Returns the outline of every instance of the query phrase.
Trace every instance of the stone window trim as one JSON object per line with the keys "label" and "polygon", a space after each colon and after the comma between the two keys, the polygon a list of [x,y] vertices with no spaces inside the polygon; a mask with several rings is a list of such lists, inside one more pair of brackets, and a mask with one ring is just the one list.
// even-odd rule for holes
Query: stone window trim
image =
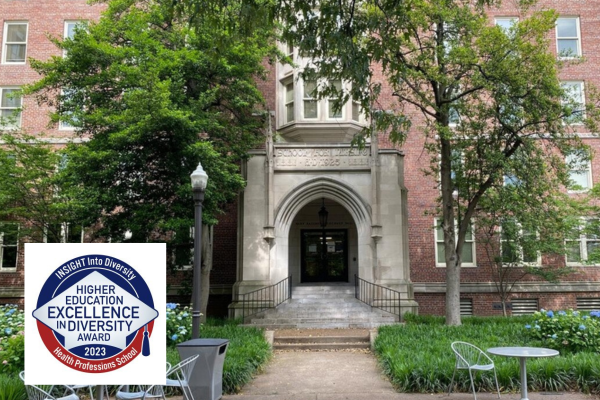
{"label": "stone window trim", "polygon": [[[434,235],[436,268],[446,268],[445,259],[441,257],[439,247],[444,245],[443,231],[442,231],[440,226],[443,218],[434,218],[434,227],[433,231]],[[463,252],[470,247],[471,249],[470,253],[472,261],[468,262],[462,261],[461,267],[472,268],[477,267],[476,256],[476,246],[475,239],[473,235],[474,229],[472,222],[470,225],[470,235],[468,232],[463,248]],[[455,220],[455,238],[458,234],[458,227]]]}
{"label": "stone window trim", "polygon": [[[27,52],[27,44],[29,31],[28,26],[28,21],[20,20],[15,21],[5,21],[4,25],[3,36],[2,57],[1,64],[8,64],[21,65],[26,64]],[[21,26],[21,32],[24,25],[25,32],[24,36],[16,31]]]}
{"label": "stone window trim", "polygon": [[579,260],[569,261],[568,255],[569,251],[567,249],[567,253],[565,256],[565,263],[567,266],[582,267],[600,267],[600,263],[587,263],[589,258],[588,245],[596,245],[600,246],[600,234],[596,238],[592,235],[587,234],[584,230],[587,224],[595,219],[582,217],[580,227],[581,231],[578,237],[576,237],[565,240],[565,244],[568,249],[570,243],[576,243],[578,248],[578,254]]}
{"label": "stone window trim", "polygon": [[[14,93],[21,92],[21,88],[18,86],[0,86],[0,117],[8,119],[0,128],[1,129],[7,129],[20,128],[22,124],[22,115],[21,111],[23,99],[21,95],[14,96]],[[14,122],[10,120],[14,118]]]}
{"label": "stone window trim", "polygon": [[[16,236],[14,241],[10,240],[10,238],[5,229],[0,224],[0,273],[5,272],[15,272],[17,268],[19,256],[18,252],[19,240],[19,225],[16,223],[10,223],[10,225],[16,225]],[[14,265],[12,259],[14,255]],[[10,261],[11,265],[7,265]]]}
{"label": "stone window trim", "polygon": [[[503,266],[503,267],[507,267],[516,268],[528,266],[531,267],[540,267],[542,263],[541,253],[536,252],[536,256],[535,261],[524,261],[525,256],[523,252],[523,248],[517,245],[517,250],[519,254],[521,261],[517,263],[505,263],[503,259]],[[504,257],[502,246],[506,241],[502,235],[502,225],[497,227],[499,235],[500,241],[500,254],[502,258]],[[521,236],[524,235],[524,231],[520,223],[516,222],[516,223],[519,228],[519,233]],[[539,238],[539,235],[536,231],[535,233],[531,233],[531,235],[534,235]]]}
{"label": "stone window trim", "polygon": [[[577,58],[582,56],[581,36],[580,25],[580,20],[579,16],[562,16],[557,19],[556,24],[555,33],[556,31],[556,45],[557,57],[560,59],[572,59]],[[559,26],[560,22],[565,22],[569,20],[574,20],[575,24],[575,31],[575,35],[569,34],[569,32],[560,32]],[[575,49],[574,53],[567,56],[561,56],[561,41],[563,45],[568,41],[572,42],[575,41]]]}
{"label": "stone window trim", "polygon": [[[569,188],[567,193],[586,193],[592,188],[593,184],[592,170],[591,161],[586,161],[585,164],[580,162],[579,164],[584,168],[569,168],[569,178],[578,184],[577,176],[580,176],[584,179],[579,179],[581,189],[573,189]],[[565,158],[565,163],[570,163],[574,161],[575,155],[567,155]]]}

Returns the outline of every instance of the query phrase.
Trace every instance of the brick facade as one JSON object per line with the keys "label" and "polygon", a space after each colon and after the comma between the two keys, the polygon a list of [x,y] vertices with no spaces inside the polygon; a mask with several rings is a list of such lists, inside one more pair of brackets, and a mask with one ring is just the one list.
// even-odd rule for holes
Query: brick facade
{"label": "brick facade", "polygon": [[[410,278],[415,285],[415,296],[421,314],[444,314],[444,302],[443,284],[445,280],[445,269],[435,265],[434,221],[432,214],[435,210],[439,190],[434,179],[423,175],[423,170],[429,166],[430,156],[423,148],[425,138],[413,131],[401,148],[404,153],[404,180],[408,190]],[[60,53],[48,40],[47,35],[62,37],[65,20],[93,20],[98,18],[102,5],[89,6],[85,0],[58,1],[54,0],[0,1],[0,14],[3,24],[8,21],[28,21],[27,57],[43,60]],[[586,62],[566,68],[561,75],[561,79],[583,81],[600,87],[600,1],[575,2],[557,0],[542,2],[542,6],[556,8],[561,15],[580,17],[581,46]],[[238,253],[238,205],[233,203],[219,219],[219,224],[215,227],[214,264],[211,280],[213,297],[210,312],[221,316],[231,298],[231,287],[236,281],[236,269]],[[536,292],[520,291],[513,294],[514,298],[537,298],[541,308],[577,308],[577,297],[600,297],[597,292],[571,288],[579,283],[600,282],[600,266],[576,267],[573,274],[563,279],[565,290],[552,290],[546,283]],[[37,105],[32,98],[23,98],[22,126],[27,132],[46,138],[65,138],[72,135],[72,131],[60,130],[48,125],[47,108]],[[23,271],[23,247],[19,245],[19,263],[16,272],[0,272],[0,303],[22,303]],[[34,81],[40,77],[26,65],[11,65],[1,64],[0,69],[0,86],[20,86]],[[502,311],[493,309],[492,305],[500,300],[492,293],[465,291],[460,297],[472,300],[473,313],[479,315],[497,315]],[[264,94],[268,110],[277,110],[278,86],[274,65],[266,63],[270,78],[257,84]],[[475,268],[463,268],[461,281],[465,284],[490,284],[490,266],[480,261]],[[387,109],[396,107],[390,88],[384,85],[380,107]],[[592,177],[595,183],[600,181],[600,158],[596,157],[592,162]],[[503,9],[493,13],[489,17],[515,15],[508,1]],[[184,274],[169,276],[171,285],[179,286],[182,279],[190,279]],[[380,149],[393,148],[387,137],[383,134],[380,139]],[[594,148],[600,151],[600,146],[596,137],[583,139]],[[482,249],[478,249],[477,259],[485,260]],[[374,81],[385,82],[384,77],[375,75]],[[535,282],[537,278],[527,277],[525,282]],[[185,302],[186,298],[180,297],[174,300]],[[414,117],[418,126],[418,115],[415,111]],[[439,287],[431,291],[432,284]],[[553,36],[550,43],[555,43]]]}

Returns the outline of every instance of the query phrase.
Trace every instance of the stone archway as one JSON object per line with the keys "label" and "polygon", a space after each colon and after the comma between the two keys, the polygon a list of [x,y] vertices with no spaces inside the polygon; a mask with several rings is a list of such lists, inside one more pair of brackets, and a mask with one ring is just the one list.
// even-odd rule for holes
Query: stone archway
{"label": "stone archway", "polygon": [[345,208],[351,216],[356,226],[358,242],[358,275],[368,280],[373,279],[371,224],[371,210],[369,205],[354,189],[344,182],[328,177],[317,177],[304,182],[290,190],[282,199],[275,209],[274,232],[274,243],[271,248],[270,267],[270,278],[272,282],[276,282],[290,275],[289,256],[289,236],[292,222],[294,218],[307,204],[322,198],[333,200]]}

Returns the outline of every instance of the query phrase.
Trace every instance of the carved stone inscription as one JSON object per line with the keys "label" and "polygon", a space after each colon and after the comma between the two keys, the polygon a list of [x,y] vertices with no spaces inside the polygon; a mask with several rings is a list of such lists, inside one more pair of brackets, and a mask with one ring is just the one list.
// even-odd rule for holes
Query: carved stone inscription
{"label": "carved stone inscription", "polygon": [[325,147],[309,148],[276,147],[274,152],[275,168],[277,170],[335,169],[368,169],[370,165],[370,149],[366,148],[362,149],[354,148]]}

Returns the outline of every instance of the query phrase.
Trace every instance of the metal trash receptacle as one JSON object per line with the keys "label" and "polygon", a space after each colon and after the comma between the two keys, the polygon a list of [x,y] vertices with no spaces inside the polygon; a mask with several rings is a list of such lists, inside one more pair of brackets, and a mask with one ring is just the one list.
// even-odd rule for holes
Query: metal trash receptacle
{"label": "metal trash receptacle", "polygon": [[223,377],[223,366],[226,352],[229,342],[227,339],[193,339],[176,345],[182,360],[194,355],[199,354],[200,355],[191,374],[189,385],[195,399],[200,400],[217,400],[222,397]]}

